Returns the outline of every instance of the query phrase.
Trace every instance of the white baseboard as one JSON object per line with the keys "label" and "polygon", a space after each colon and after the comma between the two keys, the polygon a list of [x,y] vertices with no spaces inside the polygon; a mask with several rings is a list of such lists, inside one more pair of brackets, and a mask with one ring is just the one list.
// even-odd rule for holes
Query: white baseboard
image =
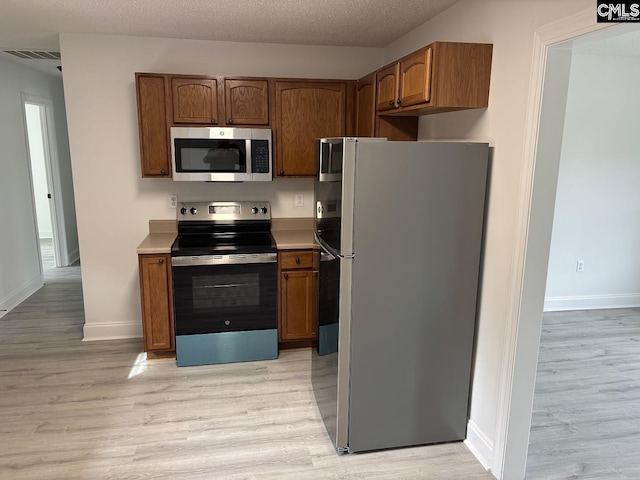
{"label": "white baseboard", "polygon": [[79,249],[77,247],[76,249],[70,252],[68,252],[67,257],[68,262],[67,266],[71,265],[80,259]]}
{"label": "white baseboard", "polygon": [[43,286],[43,279],[41,275],[37,275],[24,285],[19,287],[16,289],[3,299],[0,299],[0,310],[5,310],[8,312],[17,306],[37,291]]}
{"label": "white baseboard", "polygon": [[636,307],[640,306],[640,293],[635,294],[623,294],[601,295],[574,296],[554,297],[546,297],[544,303],[544,312],[560,311],[601,309],[622,308]]}
{"label": "white baseboard", "polygon": [[467,426],[467,437],[464,441],[464,443],[471,452],[488,472],[490,472],[493,463],[494,451],[493,443],[472,420],[469,420]]}
{"label": "white baseboard", "polygon": [[132,338],[142,338],[142,326],[140,322],[135,323],[122,323],[100,324],[85,324],[83,328],[83,341],[95,341]]}

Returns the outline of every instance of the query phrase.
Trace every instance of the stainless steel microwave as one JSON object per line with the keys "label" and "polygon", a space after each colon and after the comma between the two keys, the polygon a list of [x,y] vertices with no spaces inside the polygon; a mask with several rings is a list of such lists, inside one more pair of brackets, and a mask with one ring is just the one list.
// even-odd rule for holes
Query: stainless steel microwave
{"label": "stainless steel microwave", "polygon": [[[317,144],[319,164],[319,175],[318,180],[321,182],[334,182],[342,180],[343,162],[344,158],[355,154],[355,144],[358,140],[358,137],[338,137],[334,138],[322,138],[317,140]],[[386,141],[386,137],[376,137],[374,138],[366,137],[366,141]]]}
{"label": "stainless steel microwave", "polygon": [[272,181],[272,129],[223,127],[171,127],[171,144],[173,181],[216,181],[227,182]]}

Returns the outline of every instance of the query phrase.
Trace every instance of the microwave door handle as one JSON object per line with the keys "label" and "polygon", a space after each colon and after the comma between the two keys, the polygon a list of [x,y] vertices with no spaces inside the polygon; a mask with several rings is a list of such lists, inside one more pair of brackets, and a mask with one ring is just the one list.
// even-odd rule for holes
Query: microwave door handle
{"label": "microwave door handle", "polygon": [[329,148],[328,150],[327,167],[327,174],[331,174],[333,170],[332,160],[333,162],[333,145],[330,141],[328,144]]}

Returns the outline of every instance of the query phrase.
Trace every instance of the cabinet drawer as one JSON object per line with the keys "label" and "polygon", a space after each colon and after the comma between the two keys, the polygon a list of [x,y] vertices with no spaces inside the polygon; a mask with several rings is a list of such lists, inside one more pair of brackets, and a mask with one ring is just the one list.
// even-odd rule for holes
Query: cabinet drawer
{"label": "cabinet drawer", "polygon": [[313,250],[294,250],[290,251],[280,251],[280,266],[281,270],[306,268],[309,269],[313,267]]}

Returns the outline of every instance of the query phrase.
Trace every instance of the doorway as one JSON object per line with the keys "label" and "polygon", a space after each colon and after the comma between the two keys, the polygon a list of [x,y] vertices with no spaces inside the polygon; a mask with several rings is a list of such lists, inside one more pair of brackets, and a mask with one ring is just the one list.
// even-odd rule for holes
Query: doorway
{"label": "doorway", "polygon": [[[496,449],[498,462],[495,470],[498,478],[520,479],[525,477],[525,473],[536,372],[548,262],[562,139],[562,129],[557,127],[558,120],[564,119],[564,110],[561,116],[553,113],[565,108],[567,83],[551,82],[553,72],[559,76],[567,74],[563,64],[570,57],[571,49],[563,50],[564,46],[573,46],[562,42],[573,41],[600,30],[603,36],[616,36],[626,31],[628,26],[616,26],[594,23],[592,9],[579,15],[547,25],[536,31],[530,109],[525,129],[525,174],[522,178],[517,235],[517,260],[514,264],[514,293],[509,308],[516,320],[508,334],[503,382],[500,430]],[[549,68],[548,60],[555,61],[558,68]],[[561,96],[565,95],[563,104],[552,100]]]}
{"label": "doorway", "polygon": [[545,307],[535,390],[527,478],[541,478],[554,473],[554,478],[637,478],[636,457],[640,437],[636,434],[640,421],[637,400],[624,394],[635,384],[638,370],[634,369],[640,352],[634,345],[638,334],[639,296],[628,293],[639,291],[640,281],[637,244],[640,237],[640,227],[636,227],[640,197],[637,187],[640,176],[640,166],[633,144],[619,140],[634,136],[638,105],[637,97],[629,96],[622,102],[592,93],[605,85],[609,91],[622,92],[635,87],[640,69],[638,45],[639,32],[619,28],[591,34],[571,43],[571,71],[562,136],[562,144],[545,299]]}
{"label": "doorway", "polygon": [[69,264],[66,245],[63,210],[60,195],[60,179],[58,167],[53,120],[52,102],[48,99],[22,93],[22,98],[25,128],[27,138],[34,212],[36,220],[36,230],[38,242],[38,248],[41,264],[41,272],[56,267],[65,266]]}

